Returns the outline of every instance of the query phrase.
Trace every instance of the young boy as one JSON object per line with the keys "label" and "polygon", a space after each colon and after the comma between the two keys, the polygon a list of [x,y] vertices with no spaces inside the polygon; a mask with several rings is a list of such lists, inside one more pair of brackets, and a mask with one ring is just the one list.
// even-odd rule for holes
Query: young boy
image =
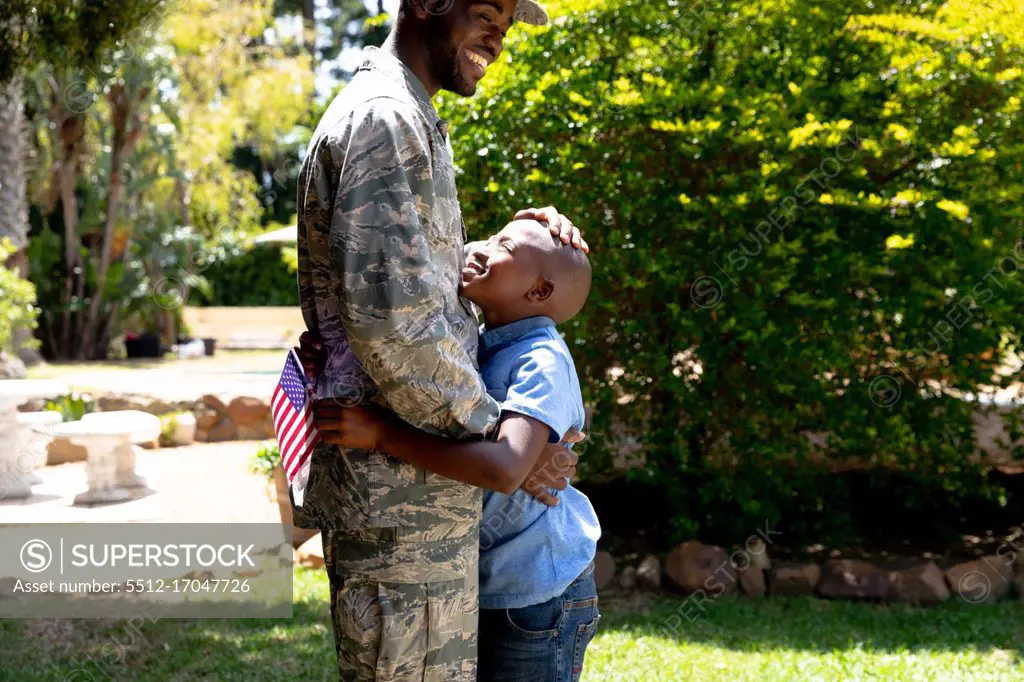
{"label": "young boy", "polygon": [[486,242],[471,244],[462,276],[461,294],[481,309],[485,323],[480,337],[479,366],[489,393],[502,405],[502,417],[496,441],[456,441],[423,433],[390,415],[359,408],[315,407],[317,424],[323,438],[332,444],[385,451],[418,467],[486,489],[481,527],[480,583],[479,680],[578,681],[582,671],[585,649],[595,634],[600,616],[592,565],[601,528],[589,500],[570,485],[557,494],[557,505],[549,507],[519,488],[532,469],[546,443],[559,441],[567,431],[584,427],[584,409],[577,375],[569,350],[554,326],[574,318],[585,303],[591,283],[591,269],[585,253],[553,238],[548,228],[535,221],[514,221]]}

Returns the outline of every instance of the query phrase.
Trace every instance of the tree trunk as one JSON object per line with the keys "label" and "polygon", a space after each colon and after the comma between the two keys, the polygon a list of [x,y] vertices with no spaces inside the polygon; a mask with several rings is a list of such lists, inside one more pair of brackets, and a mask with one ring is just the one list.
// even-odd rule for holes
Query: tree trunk
{"label": "tree trunk", "polygon": [[105,225],[95,289],[88,308],[80,353],[90,358],[101,357],[105,355],[97,345],[98,314],[111,262],[115,228],[124,192],[124,179],[121,166],[132,153],[143,129],[137,115],[140,103],[148,96],[149,88],[144,86],[132,94],[122,84],[110,87],[107,96],[111,108],[112,128],[109,181]]}
{"label": "tree trunk", "polygon": [[311,58],[312,64],[315,72],[317,63],[316,40],[317,35],[317,30],[315,18],[315,4],[314,0],[304,0],[303,5],[303,38],[304,46]]}
{"label": "tree trunk", "polygon": [[[6,84],[0,84],[0,239],[8,238],[17,250],[7,259],[5,266],[12,269],[23,278],[29,278],[29,265],[27,253],[29,224],[28,217],[26,158],[27,143],[23,101],[23,81],[21,77],[16,77]],[[33,329],[26,327],[19,327],[13,331],[13,343],[18,356],[29,366],[38,363],[41,359],[37,351],[28,347],[33,335]]]}
{"label": "tree trunk", "polygon": [[5,85],[0,84],[0,239],[7,237],[18,251],[7,263],[16,268],[23,277],[27,274],[27,260],[24,252],[28,242],[28,207],[26,197],[25,152],[25,134],[22,79],[18,76]]}

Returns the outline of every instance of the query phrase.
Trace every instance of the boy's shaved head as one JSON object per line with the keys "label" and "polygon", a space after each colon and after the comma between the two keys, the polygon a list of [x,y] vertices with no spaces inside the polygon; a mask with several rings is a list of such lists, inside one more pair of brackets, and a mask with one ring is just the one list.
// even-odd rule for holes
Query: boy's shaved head
{"label": "boy's shaved head", "polygon": [[592,280],[592,268],[586,253],[582,250],[564,243],[557,237],[552,235],[547,227],[535,221],[522,221],[530,222],[535,226],[534,231],[538,230],[542,231],[541,240],[546,236],[547,244],[544,250],[542,276],[553,281],[556,288],[550,299],[551,312],[547,315],[558,324],[568,321],[577,315],[583,307],[588,297]]}
{"label": "boy's shaved head", "polygon": [[585,305],[591,286],[592,272],[588,257],[583,251],[561,241],[550,233],[548,227],[534,220],[519,220],[511,223],[487,241],[471,245],[463,275],[462,294],[482,308],[488,326],[492,327],[529,317],[544,315],[561,324],[573,318]]}

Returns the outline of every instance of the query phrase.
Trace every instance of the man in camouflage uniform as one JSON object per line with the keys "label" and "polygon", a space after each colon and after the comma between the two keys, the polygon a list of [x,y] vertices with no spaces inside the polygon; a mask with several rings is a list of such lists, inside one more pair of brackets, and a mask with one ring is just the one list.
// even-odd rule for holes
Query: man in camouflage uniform
{"label": "man in camouflage uniform", "polygon": [[[478,324],[469,303],[459,297],[465,233],[457,197],[447,122],[440,120],[430,99],[440,88],[471,96],[489,64],[500,55],[504,35],[513,19],[543,25],[548,17],[533,0],[402,0],[395,30],[382,49],[367,48],[363,65],[325,113],[312,139],[300,174],[298,199],[300,299],[306,326],[322,340],[326,363],[317,377],[317,397],[378,403],[420,429],[454,437],[486,436],[498,423],[499,407],[486,391],[476,367]],[[331,608],[340,677],[345,680],[475,680],[479,522],[482,495],[478,489],[415,468],[381,452],[348,450],[322,445],[313,453],[309,481],[302,500],[294,500],[296,526],[321,528],[331,588]],[[547,220],[564,239],[580,246],[579,232],[552,208],[522,213]]]}

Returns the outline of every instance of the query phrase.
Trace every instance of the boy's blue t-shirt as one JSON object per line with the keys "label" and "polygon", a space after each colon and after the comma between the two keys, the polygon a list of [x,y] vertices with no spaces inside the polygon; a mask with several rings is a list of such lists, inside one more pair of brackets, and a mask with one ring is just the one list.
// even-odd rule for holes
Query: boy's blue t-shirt
{"label": "boy's blue t-shirt", "polygon": [[[600,529],[596,513],[586,496],[570,486],[558,493],[560,504],[551,509],[520,489],[510,496],[485,490],[481,527],[480,578],[480,607],[485,609],[520,608],[545,602],[561,594],[594,560]],[[541,421],[551,429],[550,442],[558,442],[572,426],[582,431],[585,417],[578,377],[569,350],[549,317],[533,317],[481,332],[479,362],[483,379],[490,395],[501,404],[502,412],[516,412]]]}

